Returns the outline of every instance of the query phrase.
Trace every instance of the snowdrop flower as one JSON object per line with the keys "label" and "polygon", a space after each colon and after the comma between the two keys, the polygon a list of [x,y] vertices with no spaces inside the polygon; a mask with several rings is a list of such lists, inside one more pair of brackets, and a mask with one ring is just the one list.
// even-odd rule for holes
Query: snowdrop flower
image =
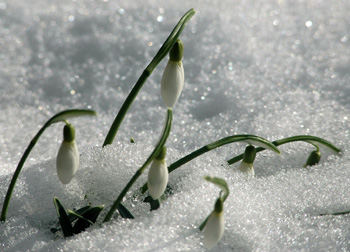
{"label": "snowdrop flower", "polygon": [[161,85],[161,94],[164,102],[166,106],[171,108],[174,106],[182,92],[184,84],[184,71],[182,62],[183,50],[183,43],[178,39],[175,43],[169,54],[170,58],[166,66],[162,76]]}
{"label": "snowdrop flower", "polygon": [[154,200],[159,199],[163,194],[166,188],[168,181],[168,170],[167,165],[165,160],[166,152],[166,147],[163,147],[162,151],[161,152],[158,156],[158,157],[154,159],[149,170],[148,177],[148,189],[151,196]]}
{"label": "snowdrop flower", "polygon": [[249,174],[253,176],[255,175],[253,164],[256,154],[256,150],[254,146],[250,145],[246,147],[243,157],[243,159],[239,167],[239,170],[245,173]]}
{"label": "snowdrop flower", "polygon": [[63,184],[67,184],[71,181],[77,170],[79,166],[79,154],[75,140],[75,130],[73,126],[69,124],[66,124],[63,131],[63,135],[64,139],[58,152],[56,162],[57,172],[59,179]]}
{"label": "snowdrop flower", "polygon": [[214,210],[210,215],[203,230],[204,234],[204,245],[207,249],[211,249],[213,247],[218,243],[222,236],[224,232],[224,227],[223,206],[223,200],[220,196],[216,201]]}

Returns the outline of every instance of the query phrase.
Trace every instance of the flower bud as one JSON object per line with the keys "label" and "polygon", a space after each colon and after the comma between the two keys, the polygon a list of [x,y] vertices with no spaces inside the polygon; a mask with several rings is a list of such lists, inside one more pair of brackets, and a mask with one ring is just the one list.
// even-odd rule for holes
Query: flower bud
{"label": "flower bud", "polygon": [[255,174],[253,163],[255,159],[256,154],[256,150],[254,146],[250,145],[248,146],[247,146],[243,155],[243,159],[239,167],[239,170],[243,172],[251,175],[254,176]]}
{"label": "flower bud", "polygon": [[182,92],[184,84],[184,71],[182,61],[183,50],[183,46],[182,42],[178,39],[171,50],[169,54],[170,58],[165,68],[162,76],[161,85],[161,94],[164,102],[166,106],[171,108],[174,106]]}
{"label": "flower bud", "polygon": [[168,181],[168,170],[167,165],[165,159],[166,152],[166,148],[164,146],[161,152],[158,156],[158,157],[154,159],[149,170],[148,177],[148,187],[149,193],[154,200],[159,199],[163,194],[166,188]]}
{"label": "flower bud", "polygon": [[317,150],[313,151],[312,151],[309,156],[305,165],[303,166],[305,167],[312,166],[318,164],[320,160],[321,156],[320,152]]}
{"label": "flower bud", "polygon": [[57,173],[60,181],[64,184],[68,184],[74,176],[79,166],[79,154],[75,140],[75,130],[73,126],[69,124],[66,124],[63,131],[63,137],[64,139],[58,152],[56,162]]}
{"label": "flower bud", "polygon": [[221,238],[224,232],[224,227],[223,206],[223,202],[222,197],[218,198],[216,202],[214,211],[212,212],[207,221],[203,231],[204,233],[204,246],[208,249],[210,249],[216,245]]}

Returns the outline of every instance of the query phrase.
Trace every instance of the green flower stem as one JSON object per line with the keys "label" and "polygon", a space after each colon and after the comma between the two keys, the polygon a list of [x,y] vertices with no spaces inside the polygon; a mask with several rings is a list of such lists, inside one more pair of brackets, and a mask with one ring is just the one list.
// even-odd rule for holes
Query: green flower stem
{"label": "green flower stem", "polygon": [[[276,146],[267,140],[261,137],[253,135],[235,135],[227,137],[226,137],[212,143],[204,146],[189,154],[173,163],[169,166],[168,167],[168,172],[170,173],[179,167],[199,156],[205,153],[221,146],[236,142],[247,142],[248,144],[252,144],[260,146],[265,146],[263,147],[268,148],[279,154],[280,153]],[[143,194],[147,189],[147,184],[144,184],[144,185],[141,190]]]}
{"label": "green flower stem", "polygon": [[156,55],[143,72],[134,86],[128,96],[124,102],[113,123],[107,135],[103,144],[103,147],[107,145],[112,144],[119,128],[124,118],[132,103],[136,97],[138,93],[147,79],[151,74],[156,67],[161,61],[168,53],[175,43],[178,38],[182,32],[186,24],[196,12],[192,8],[184,14],[184,15],[179,21],[171,33],[157,53]]}
{"label": "green flower stem", "polygon": [[151,162],[153,159],[157,157],[162,150],[165,143],[169,135],[171,129],[172,119],[172,109],[168,107],[167,112],[167,117],[165,126],[162,133],[161,137],[152,153],[151,154],[142,166],[138,169],[134,175],[122,191],[117,198],[109,211],[105,217],[103,221],[103,222],[107,222],[111,219],[114,212],[116,211],[124,197],[134,183],[141,175],[145,169]]}
{"label": "green flower stem", "polygon": [[[277,146],[292,142],[299,141],[303,141],[313,145],[318,149],[320,145],[325,147],[329,150],[333,152],[334,154],[338,154],[341,150],[328,141],[324,139],[318,137],[307,135],[297,135],[299,136],[295,136],[282,139],[271,142],[276,146]],[[243,154],[241,154],[227,161],[229,165],[230,164],[233,164],[243,159]],[[257,148],[256,149],[256,153],[263,151],[266,148],[259,147]]]}
{"label": "green flower stem", "polygon": [[66,110],[59,113],[54,116],[45,123],[43,127],[42,127],[31,141],[24,153],[17,167],[13,176],[6,195],[5,198],[0,219],[0,221],[5,221],[6,219],[7,212],[12,193],[19,175],[24,164],[31,151],[44,131],[51,125],[58,122],[66,122],[67,118],[82,116],[95,116],[98,114],[92,110],[81,110],[75,109],[73,110]]}

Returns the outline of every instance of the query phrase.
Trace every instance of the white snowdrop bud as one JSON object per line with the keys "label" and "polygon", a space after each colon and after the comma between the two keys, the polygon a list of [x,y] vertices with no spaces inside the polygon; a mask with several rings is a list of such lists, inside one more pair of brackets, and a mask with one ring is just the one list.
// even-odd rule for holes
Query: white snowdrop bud
{"label": "white snowdrop bud", "polygon": [[58,152],[56,163],[57,172],[59,179],[63,184],[67,184],[71,181],[77,170],[79,166],[79,154],[75,140],[75,130],[73,126],[67,123],[64,128],[63,133],[64,139]]}
{"label": "white snowdrop bud", "polygon": [[183,46],[182,41],[178,39],[175,43],[169,54],[170,58],[165,68],[162,76],[161,85],[161,94],[164,102],[166,106],[171,108],[174,106],[182,92],[184,84],[184,71],[182,61],[183,50]]}
{"label": "white snowdrop bud", "polygon": [[204,245],[207,249],[211,249],[213,247],[218,243],[222,236],[224,232],[224,227],[223,206],[223,202],[222,198],[218,198],[216,202],[214,211],[212,212],[207,221],[203,231],[204,233]]}
{"label": "white snowdrop bud", "polygon": [[158,156],[158,157],[154,159],[149,170],[148,177],[148,187],[149,193],[154,200],[159,199],[163,194],[166,188],[168,181],[168,170],[167,165],[165,159],[166,152],[166,148],[164,146],[161,152]]}
{"label": "white snowdrop bud", "polygon": [[254,146],[250,145],[246,147],[243,157],[243,159],[239,167],[239,170],[245,173],[249,174],[253,176],[255,175],[254,166],[253,168],[253,163],[255,159],[256,154],[256,150]]}
{"label": "white snowdrop bud", "polygon": [[253,163],[249,163],[242,161],[239,166],[239,170],[244,173],[246,173],[253,176],[255,175],[254,166],[253,168]]}

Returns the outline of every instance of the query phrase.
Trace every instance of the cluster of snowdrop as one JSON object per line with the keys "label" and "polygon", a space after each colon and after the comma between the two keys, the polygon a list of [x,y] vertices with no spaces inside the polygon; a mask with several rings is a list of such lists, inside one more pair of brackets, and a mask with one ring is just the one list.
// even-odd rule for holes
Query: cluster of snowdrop
{"label": "cluster of snowdrop", "polygon": [[[110,221],[117,210],[122,218],[134,218],[130,211],[121,204],[124,197],[134,183],[141,175],[147,167],[149,167],[148,180],[142,188],[142,193],[148,191],[153,201],[159,204],[166,198],[165,192],[168,182],[169,173],[195,158],[207,152],[219,147],[236,142],[246,142],[247,146],[243,154],[236,156],[226,162],[230,165],[241,160],[238,170],[250,176],[255,176],[253,164],[257,153],[267,149],[279,154],[278,146],[284,144],[296,141],[304,141],[316,147],[307,160],[305,167],[317,164],[320,160],[320,145],[336,153],[341,151],[327,140],[313,136],[303,135],[285,138],[271,142],[261,137],[253,135],[234,135],[225,137],[204,146],[183,157],[168,166],[166,160],[166,142],[171,130],[173,109],[180,96],[184,86],[185,75],[182,60],[184,49],[183,43],[178,39],[186,24],[194,14],[194,10],[191,9],[182,17],[160,49],[137,81],[118,113],[103,143],[103,147],[112,143],[121,124],[129,108],[147,79],[158,64],[163,59],[169,54],[169,59],[162,76],[161,83],[161,95],[167,108],[165,124],[160,138],[153,151],[144,163],[136,172],[111,206],[102,222]],[[3,204],[0,221],[5,221],[9,204],[17,179],[26,160],[39,138],[50,125],[60,122],[64,122],[63,135],[63,141],[58,151],[56,163],[58,179],[65,185],[71,182],[79,166],[79,154],[75,139],[75,129],[67,120],[72,117],[83,116],[95,116],[96,112],[92,110],[81,110],[75,109],[60,112],[47,121],[32,140],[23,155],[13,176]],[[63,205],[58,199],[54,197],[54,202],[60,225],[61,226],[53,231],[61,231],[65,237],[80,233],[95,223],[104,206],[85,206],[75,210],[66,210]],[[229,194],[228,184],[223,180],[216,177],[205,177],[206,180],[220,187],[221,191],[212,211],[199,228],[204,233],[204,246],[209,249],[218,243],[224,232],[224,203]]]}

